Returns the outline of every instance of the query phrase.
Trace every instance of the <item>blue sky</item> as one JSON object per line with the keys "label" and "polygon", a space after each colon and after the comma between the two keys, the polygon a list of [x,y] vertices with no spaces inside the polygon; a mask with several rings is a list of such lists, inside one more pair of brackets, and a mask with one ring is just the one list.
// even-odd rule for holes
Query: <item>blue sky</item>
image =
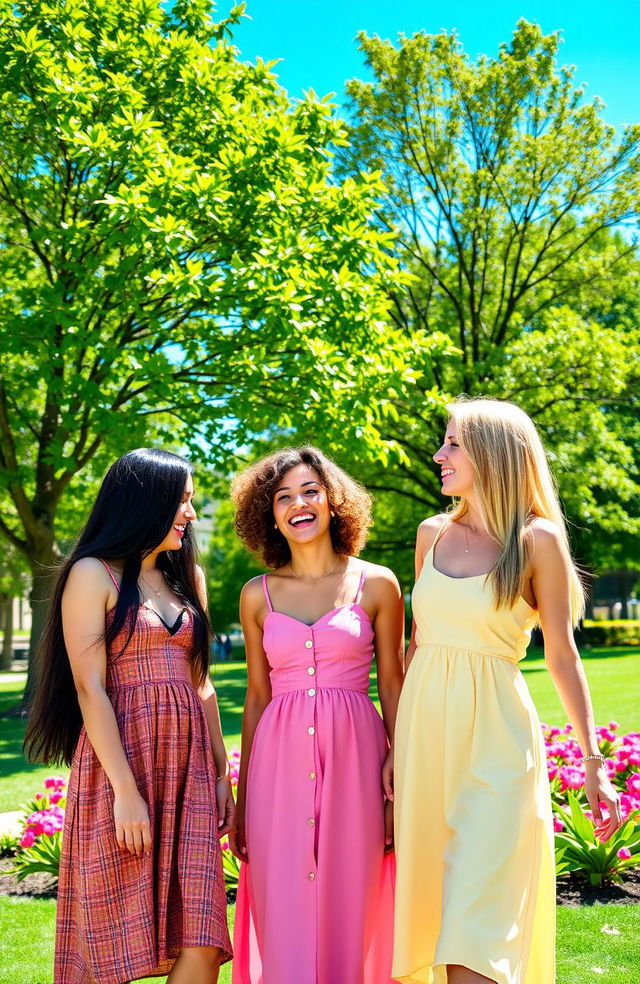
{"label": "blue sky", "polygon": [[[440,2],[425,0],[289,0],[248,0],[247,12],[251,17],[235,29],[234,40],[244,58],[284,59],[275,69],[290,95],[299,96],[305,88],[313,88],[320,96],[335,91],[337,104],[342,102],[345,79],[367,76],[354,38],[359,29],[395,40],[400,31],[410,35],[421,28],[431,33],[456,28],[466,52],[473,57],[480,53],[494,55],[501,41],[508,41],[520,16],[538,23],[546,33],[562,29],[564,41],[560,50],[560,62],[576,65],[576,81],[587,83],[586,97],[600,96],[607,105],[605,119],[615,125],[640,122],[640,0],[555,0],[499,0]],[[220,15],[230,7],[228,0],[218,5]]]}

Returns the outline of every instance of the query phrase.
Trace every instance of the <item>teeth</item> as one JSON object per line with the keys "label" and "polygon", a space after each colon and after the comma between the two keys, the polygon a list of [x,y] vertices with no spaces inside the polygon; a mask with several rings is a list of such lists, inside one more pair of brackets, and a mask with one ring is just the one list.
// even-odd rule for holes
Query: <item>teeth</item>
{"label": "teeth", "polygon": [[443,469],[441,473],[441,477],[446,477],[454,473],[454,469]]}
{"label": "teeth", "polygon": [[300,522],[307,520],[312,520],[314,517],[310,514],[303,514],[292,518],[290,522],[292,525],[296,525]]}

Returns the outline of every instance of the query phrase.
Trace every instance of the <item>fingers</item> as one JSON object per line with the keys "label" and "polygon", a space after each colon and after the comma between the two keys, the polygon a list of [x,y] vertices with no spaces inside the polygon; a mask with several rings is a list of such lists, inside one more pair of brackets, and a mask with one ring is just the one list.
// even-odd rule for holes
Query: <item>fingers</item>
{"label": "fingers", "polygon": [[140,855],[151,853],[152,844],[152,840],[149,821],[145,822],[124,825],[116,827],[116,838],[119,846],[131,854]]}
{"label": "fingers", "polygon": [[229,844],[233,854],[241,861],[247,861],[248,857],[245,843],[244,830],[236,827],[229,834]]}
{"label": "fingers", "polygon": [[385,763],[382,773],[382,781],[384,793],[387,800],[392,801],[394,796],[393,781],[393,765]]}
{"label": "fingers", "polygon": [[393,820],[393,807],[391,802],[388,799],[385,805],[384,817],[385,819],[385,852],[393,848],[393,837],[394,833]]}
{"label": "fingers", "polygon": [[603,801],[607,808],[609,815],[607,819],[601,819],[601,821],[595,828],[596,835],[600,841],[607,841],[615,832],[620,827],[622,820],[620,805],[618,798],[603,796]]}

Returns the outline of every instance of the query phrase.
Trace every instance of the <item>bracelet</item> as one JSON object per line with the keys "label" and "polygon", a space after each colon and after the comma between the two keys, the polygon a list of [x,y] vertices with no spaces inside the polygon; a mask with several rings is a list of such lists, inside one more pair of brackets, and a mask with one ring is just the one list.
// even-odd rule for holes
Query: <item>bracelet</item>
{"label": "bracelet", "polygon": [[220,781],[227,780],[231,779],[229,775],[225,775],[221,776],[216,777],[216,784]]}
{"label": "bracelet", "polygon": [[587,755],[583,755],[581,759],[582,763],[589,761],[599,761],[603,764],[606,760],[606,757],[601,754],[589,754]]}

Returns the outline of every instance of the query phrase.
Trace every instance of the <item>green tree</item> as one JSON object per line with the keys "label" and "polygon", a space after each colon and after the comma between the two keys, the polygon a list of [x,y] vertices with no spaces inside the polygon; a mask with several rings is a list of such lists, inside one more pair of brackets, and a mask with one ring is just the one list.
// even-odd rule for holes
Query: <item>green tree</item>
{"label": "green tree", "polygon": [[228,499],[216,505],[213,515],[213,532],[205,558],[205,568],[207,579],[210,618],[215,632],[227,632],[239,623],[238,605],[240,592],[246,581],[265,570],[258,560],[243,545],[235,533],[233,522],[234,511],[232,504]]}
{"label": "green tree", "polygon": [[469,60],[454,33],[402,35],[397,45],[362,33],[358,41],[375,80],[348,82],[353,122],[350,145],[341,154],[341,174],[379,169],[387,189],[378,202],[380,227],[396,233],[396,256],[414,279],[390,292],[393,319],[400,333],[444,335],[455,350],[436,360],[415,358],[419,384],[405,390],[383,432],[407,452],[383,472],[374,465],[361,473],[382,499],[375,539],[381,549],[392,552],[409,546],[417,520],[441,505],[437,475],[430,456],[440,446],[445,417],[433,413],[434,394],[489,395],[516,400],[535,418],[551,451],[567,508],[575,522],[587,528],[583,547],[622,528],[637,534],[638,462],[623,419],[633,411],[639,377],[639,320],[622,311],[620,292],[631,298],[639,268],[635,242],[640,166],[640,126],[627,127],[619,137],[604,120],[598,99],[588,104],[570,69],[557,66],[558,34],[545,36],[538,27],[520,20],[510,44],[501,44],[497,57]]}
{"label": "green tree", "polygon": [[243,63],[227,37],[245,5],[217,24],[208,0],[184,0],[164,5],[155,0],[0,0],[0,313],[2,328],[0,379],[0,534],[27,558],[33,577],[34,633],[37,637],[51,587],[51,570],[59,554],[55,527],[62,501],[98,473],[108,458],[146,440],[151,426],[166,446],[187,449],[213,467],[256,432],[318,418],[324,434],[341,431],[355,417],[363,440],[384,450],[379,430],[398,386],[411,377],[402,336],[388,325],[385,286],[403,279],[387,233],[370,220],[382,186],[376,177],[333,178],[331,171],[332,148],[345,143],[344,127],[313,94],[292,103],[265,63]]}

